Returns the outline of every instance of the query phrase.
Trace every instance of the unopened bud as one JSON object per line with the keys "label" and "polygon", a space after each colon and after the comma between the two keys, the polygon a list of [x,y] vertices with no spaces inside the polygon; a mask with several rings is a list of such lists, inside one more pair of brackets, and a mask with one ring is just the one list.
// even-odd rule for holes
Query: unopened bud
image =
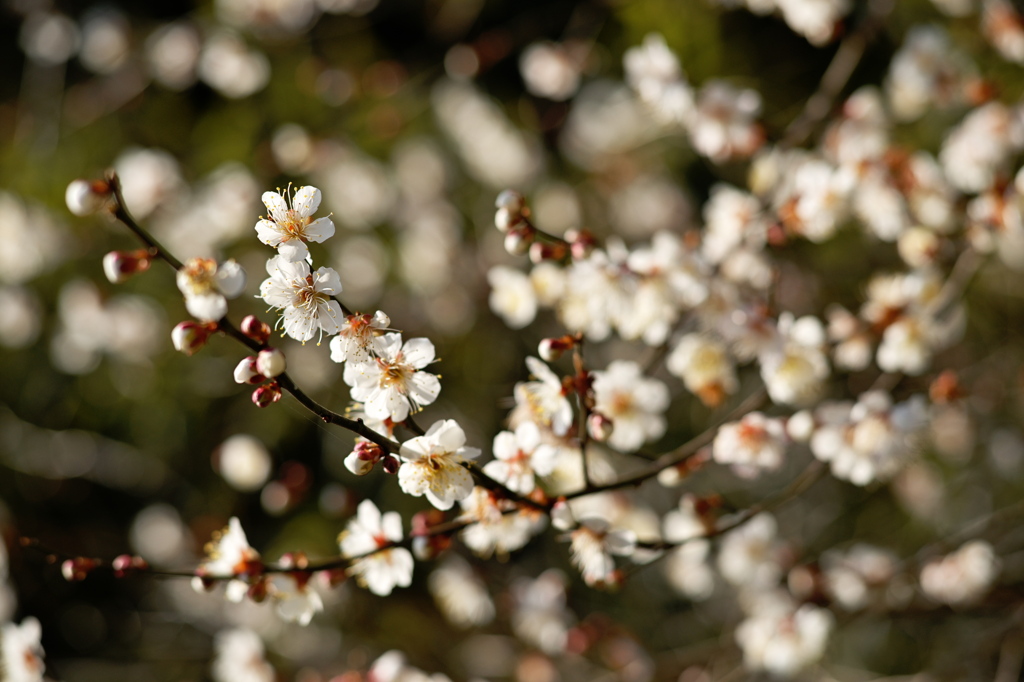
{"label": "unopened bud", "polygon": [[124,554],[117,557],[111,563],[115,577],[121,578],[133,571],[141,571],[149,568],[148,564],[142,557]]}
{"label": "unopened bud", "polygon": [[241,322],[240,329],[246,336],[260,344],[265,343],[270,337],[272,330],[267,324],[259,319],[254,315],[247,315]]}
{"label": "unopened bud", "polygon": [[257,359],[253,356],[248,356],[240,361],[236,366],[233,375],[236,383],[253,385],[261,383],[266,377],[259,372],[257,368]]}
{"label": "unopened bud", "polygon": [[172,331],[172,342],[176,350],[190,356],[200,350],[206,343],[209,337],[217,328],[216,323],[202,323],[191,321],[185,321],[176,325]]}
{"label": "unopened bud", "polygon": [[498,194],[496,200],[495,207],[499,209],[507,209],[518,213],[524,208],[525,204],[524,197],[518,191],[507,189]]}
{"label": "unopened bud", "polygon": [[62,564],[61,569],[63,577],[68,581],[80,581],[85,579],[89,573],[100,564],[97,560],[81,557],[65,560]]}
{"label": "unopened bud", "polygon": [[122,283],[134,275],[148,270],[151,263],[151,258],[148,250],[135,250],[137,251],[125,252],[114,251],[106,254],[103,259],[103,266],[104,274],[111,283],[117,284]]}
{"label": "unopened bud", "polygon": [[66,189],[65,199],[68,209],[77,216],[85,216],[96,212],[104,205],[111,194],[110,185],[105,181],[99,180],[91,182],[83,179],[78,179],[71,182]]}
{"label": "unopened bud", "polygon": [[505,235],[504,246],[509,255],[520,256],[525,254],[529,249],[534,237],[533,230],[527,227],[521,227],[511,230]]}
{"label": "unopened bud", "polygon": [[604,442],[611,436],[614,429],[614,425],[611,419],[600,413],[594,412],[588,417],[587,424],[587,429],[589,434],[595,441]]}
{"label": "unopened bud", "polygon": [[261,603],[268,597],[268,586],[265,580],[260,579],[250,585],[246,594],[254,603]]}
{"label": "unopened bud", "polygon": [[573,347],[575,343],[573,337],[568,335],[557,338],[546,338],[541,341],[538,348],[538,352],[541,358],[550,363],[555,361],[560,358],[563,353]]}
{"label": "unopened bud", "polygon": [[255,366],[256,370],[265,377],[273,378],[284,372],[286,367],[286,360],[284,354],[278,349],[271,348],[260,351],[256,357]]}
{"label": "unopened bud", "polygon": [[596,246],[596,241],[592,234],[588,231],[583,229],[570,229],[565,234],[565,239],[569,244],[569,248],[573,259],[578,260],[586,259]]}
{"label": "unopened bud", "polygon": [[529,247],[529,257],[532,263],[539,264],[547,260],[559,261],[565,258],[567,250],[565,244],[557,243],[535,242]]}
{"label": "unopened bud", "polygon": [[388,455],[382,458],[382,465],[385,472],[389,474],[396,474],[400,467],[400,461],[392,455]]}
{"label": "unopened bud", "polygon": [[361,458],[357,452],[353,451],[346,456],[344,460],[344,465],[349,471],[355,475],[360,476],[366,475],[372,471],[374,466],[374,461]]}
{"label": "unopened bud", "polygon": [[252,394],[252,401],[258,407],[263,408],[280,400],[282,393],[280,386],[275,381],[258,387]]}

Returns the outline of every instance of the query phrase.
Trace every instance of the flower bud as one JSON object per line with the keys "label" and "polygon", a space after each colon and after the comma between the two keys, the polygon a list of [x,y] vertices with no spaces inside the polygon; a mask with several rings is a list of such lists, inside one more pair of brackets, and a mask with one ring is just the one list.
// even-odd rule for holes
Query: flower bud
{"label": "flower bud", "polygon": [[264,408],[281,399],[282,392],[277,382],[272,382],[258,387],[252,394],[252,401],[257,407]]}
{"label": "flower bud", "polygon": [[389,474],[396,474],[400,467],[400,461],[392,455],[388,455],[382,458],[382,465],[385,472]]}
{"label": "flower bud", "polygon": [[517,213],[521,212],[525,205],[524,197],[518,191],[508,189],[501,192],[496,198],[495,207],[499,209],[505,209]]}
{"label": "flower bud", "polygon": [[141,571],[149,569],[148,563],[142,557],[125,554],[117,557],[111,562],[115,577],[121,578],[133,571]]}
{"label": "flower bud", "polygon": [[556,338],[546,338],[541,341],[538,348],[538,352],[541,358],[550,363],[559,359],[564,352],[572,348],[575,344],[575,339],[569,335]]}
{"label": "flower bud", "polygon": [[254,315],[247,315],[241,322],[240,329],[246,336],[260,344],[266,343],[270,336],[272,331],[269,326]]}
{"label": "flower bud", "polygon": [[588,417],[587,424],[587,429],[590,436],[597,442],[604,442],[611,436],[614,429],[614,425],[611,419],[600,413],[594,412]]}
{"label": "flower bud", "polygon": [[582,229],[570,229],[565,234],[565,239],[569,244],[570,252],[574,260],[583,260],[591,254],[597,242],[589,231]]}
{"label": "flower bud", "polygon": [[79,581],[84,580],[89,573],[100,564],[97,560],[81,557],[65,560],[62,564],[61,569],[63,577],[68,581]]}
{"label": "flower bud", "polygon": [[534,242],[531,246],[529,252],[529,257],[532,263],[539,264],[547,260],[556,261],[562,261],[566,256],[568,252],[567,246],[562,243],[556,243]]}
{"label": "flower bud", "polygon": [[71,182],[66,189],[65,198],[66,204],[71,213],[78,216],[85,216],[96,212],[104,205],[111,194],[110,185],[105,181],[99,180],[90,182],[82,179],[78,179]]}
{"label": "flower bud", "polygon": [[374,461],[363,459],[355,450],[346,456],[344,460],[344,465],[349,471],[355,475],[360,476],[366,475],[372,471],[374,466]]}
{"label": "flower bud", "polygon": [[257,368],[257,359],[253,356],[248,356],[239,362],[234,370],[233,376],[236,383],[243,384],[250,384],[255,385],[263,382],[266,377],[259,372]]}
{"label": "flower bud", "polygon": [[260,351],[257,356],[255,362],[255,370],[266,377],[271,378],[278,376],[285,371],[286,365],[286,360],[284,354],[278,349],[271,348]]}
{"label": "flower bud", "polygon": [[175,349],[189,356],[193,355],[204,346],[212,332],[217,330],[217,323],[201,323],[190,321],[185,321],[176,325],[172,331],[172,342]]}
{"label": "flower bud", "polygon": [[106,254],[103,259],[103,267],[105,275],[110,282],[116,284],[122,283],[135,274],[147,271],[151,263],[151,258],[149,252],[145,250],[135,250],[137,251],[125,252],[114,251]]}
{"label": "flower bud", "polygon": [[534,237],[533,230],[527,227],[512,229],[505,235],[504,246],[509,255],[520,256],[525,254],[529,249]]}

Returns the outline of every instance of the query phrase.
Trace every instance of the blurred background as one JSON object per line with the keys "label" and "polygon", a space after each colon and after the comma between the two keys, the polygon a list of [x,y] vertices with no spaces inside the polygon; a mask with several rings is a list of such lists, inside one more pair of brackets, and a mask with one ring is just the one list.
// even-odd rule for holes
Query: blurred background
{"label": "blurred background", "polygon": [[[315,262],[338,269],[350,309],[384,310],[407,337],[428,336],[439,350],[442,396],[418,421],[457,418],[473,444],[488,450],[540,338],[562,332],[550,312],[513,334],[488,308],[487,269],[495,264],[524,265],[505,253],[493,220],[496,193],[512,187],[529,196],[537,225],[554,234],[581,227],[637,245],[661,229],[682,233],[699,227],[701,207],[716,181],[744,184],[748,166],[740,162],[712,163],[652,123],[623,81],[622,54],[654,30],[662,34],[694,84],[718,77],[762,93],[764,134],[774,141],[799,114],[837,50],[838,39],[814,45],[779,18],[696,0],[424,0],[241,0],[122,2],[4,0],[0,15],[0,497],[10,556],[4,617],[40,619],[49,678],[67,680],[209,680],[215,633],[241,623],[259,632],[280,678],[313,682],[365,667],[386,649],[399,648],[419,667],[461,679],[673,679],[717,655],[740,656],[725,624],[737,620],[737,607],[724,597],[696,607],[671,587],[657,565],[638,569],[619,593],[598,592],[571,578],[564,607],[557,573],[530,584],[549,567],[577,575],[553,529],[507,560],[454,559],[417,566],[413,586],[382,600],[348,583],[324,593],[328,609],[307,628],[280,621],[271,609],[193,593],[186,579],[113,579],[105,572],[68,584],[42,551],[15,546],[22,534],[61,554],[103,557],[135,551],[161,567],[191,569],[212,533],[236,515],[266,559],[299,549],[316,558],[337,555],[336,536],[364,497],[409,519],[424,507],[381,472],[357,480],[342,467],[354,439],[339,429],[326,428],[289,398],[260,411],[231,377],[243,348],[218,337],[193,358],[173,351],[169,330],[187,317],[171,271],[161,265],[116,287],[105,280],[100,259],[110,250],[137,248],[129,232],[103,217],[74,218],[63,205],[68,182],[118,171],[130,210],[177,256],[235,257],[249,272],[248,294],[255,294],[271,251],[254,237],[262,192],[290,184],[319,186],[339,234],[312,249]],[[894,485],[855,488],[829,478],[778,516],[795,554],[810,557],[854,537],[912,551],[1019,497],[1022,490],[1020,278],[996,263],[970,288],[968,336],[937,364],[971,370],[978,418],[950,413],[943,442]],[[1006,609],[966,616],[861,617],[844,629],[830,650],[848,679],[946,669],[957,679],[987,679],[1000,653],[988,634],[1005,626]],[[855,309],[870,273],[899,266],[890,246],[845,233],[825,245],[796,244],[779,255],[789,311],[820,314],[834,300]],[[1024,87],[1019,68],[987,49],[973,17],[949,18],[928,0],[897,1],[843,91],[880,81],[909,27],[941,21],[1005,102],[1016,101]],[[349,394],[326,348],[287,341],[289,372],[321,403],[343,410]],[[739,509],[778,490],[805,464],[791,461],[784,471],[752,483],[715,471],[693,484],[698,493],[720,493]],[[483,589],[493,617],[459,617],[432,596],[427,577],[443,568]],[[512,625],[530,586],[550,605],[551,632],[571,653],[555,656]],[[674,402],[659,452],[701,431],[717,413],[691,399]],[[898,127],[896,141],[934,151],[961,112],[942,112]],[[622,502],[655,528],[678,494],[650,484],[642,504]],[[1008,576],[1022,565],[1020,532],[1000,529]],[[594,351],[594,365],[648,351],[612,340]],[[266,312],[263,303],[247,294],[231,303],[231,319]],[[853,2],[836,36],[855,29],[869,8]],[[838,377],[836,393],[866,388],[872,377]],[[925,378],[900,385],[904,393],[927,387]],[[740,379],[752,390],[756,372]]]}

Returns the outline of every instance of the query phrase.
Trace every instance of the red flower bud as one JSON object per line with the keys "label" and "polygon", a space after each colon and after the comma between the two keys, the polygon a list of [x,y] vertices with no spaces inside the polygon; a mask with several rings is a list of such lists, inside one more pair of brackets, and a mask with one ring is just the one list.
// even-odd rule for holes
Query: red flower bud
{"label": "red flower bud", "polygon": [[262,408],[267,406],[280,400],[282,393],[280,386],[275,381],[258,387],[252,394],[252,401],[258,407]]}
{"label": "red flower bud", "polygon": [[240,326],[241,330],[246,336],[260,344],[266,343],[272,332],[271,328],[267,324],[260,320],[254,315],[247,315],[242,321]]}

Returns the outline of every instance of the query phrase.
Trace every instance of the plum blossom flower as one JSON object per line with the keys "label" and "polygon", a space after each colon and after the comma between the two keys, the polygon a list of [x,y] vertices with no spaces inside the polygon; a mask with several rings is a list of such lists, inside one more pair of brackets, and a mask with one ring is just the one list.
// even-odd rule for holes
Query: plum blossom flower
{"label": "plum blossom flower", "polygon": [[876,390],[863,393],[856,404],[844,403],[824,404],[816,413],[820,425],[811,437],[810,446],[815,457],[830,464],[833,475],[862,487],[874,480],[884,480],[900,469],[915,449],[918,436],[927,422],[927,413],[923,398],[918,396],[894,406],[891,397],[885,392]]}
{"label": "plum blossom flower", "polygon": [[824,327],[818,319],[811,316],[794,319],[791,313],[782,313],[778,323],[778,335],[774,343],[767,345],[759,355],[762,376],[769,395],[774,402],[800,406],[807,405],[818,396],[830,371],[824,349],[826,337]]}
{"label": "plum blossom flower", "polygon": [[267,270],[270,277],[261,284],[260,295],[269,305],[282,311],[278,323],[283,323],[286,335],[303,342],[310,340],[319,333],[321,338],[324,333],[330,335],[337,334],[341,329],[342,312],[340,306],[332,297],[341,292],[342,286],[337,271],[324,266],[311,273],[309,265],[305,261],[291,262],[280,256],[268,259]]}
{"label": "plum blossom flower", "polygon": [[724,464],[731,464],[737,475],[747,478],[755,477],[763,470],[775,471],[781,467],[785,451],[786,432],[782,420],[770,418],[759,412],[750,412],[738,422],[727,423],[720,428],[712,444],[712,451],[715,461]]}
{"label": "plum blossom flower", "polygon": [[531,492],[535,486],[535,474],[545,476],[553,471],[558,452],[555,446],[542,443],[540,430],[534,422],[523,422],[517,426],[514,432],[502,431],[495,436],[492,450],[496,459],[485,464],[484,473],[501,482],[514,491],[525,494]]}
{"label": "plum blossom flower", "polygon": [[390,324],[390,318],[379,309],[374,315],[365,314],[361,315],[357,314],[347,316],[340,326],[340,330],[337,336],[331,339],[330,346],[332,362],[340,363],[348,361],[358,363],[370,362],[377,351],[381,335],[386,331]]}
{"label": "plum blossom flower", "polygon": [[463,461],[476,458],[480,453],[480,449],[465,446],[466,437],[462,428],[453,420],[442,420],[434,423],[425,434],[402,443],[400,452],[403,462],[398,473],[400,487],[406,493],[417,497],[425,495],[432,505],[441,510],[450,509],[455,501],[468,497],[473,490],[473,480],[467,469],[462,466]]}
{"label": "plum blossom flower", "polygon": [[262,200],[269,213],[269,217],[260,219],[255,227],[258,236],[261,242],[278,249],[279,256],[290,263],[310,259],[307,242],[321,243],[335,234],[335,226],[329,217],[321,217],[313,221],[312,217],[321,203],[321,191],[313,186],[300,187],[294,194],[289,194],[290,189],[283,192],[265,192],[262,196]]}
{"label": "plum blossom flower", "polygon": [[637,539],[633,531],[618,529],[613,530],[605,519],[595,517],[584,519],[579,527],[571,533],[572,562],[579,568],[586,583],[591,586],[602,585],[614,585],[617,581],[615,563],[612,555],[630,556],[635,552]]}
{"label": "plum blossom flower", "polygon": [[276,678],[274,670],[265,660],[265,647],[259,636],[253,630],[238,628],[218,632],[214,643],[216,654],[212,668],[212,674],[215,682],[273,682]]}
{"label": "plum blossom flower", "polygon": [[41,635],[41,627],[39,621],[33,617],[23,619],[22,624],[6,623],[0,629],[0,663],[2,663],[3,681],[8,682],[42,682],[45,667],[43,661],[43,649],[40,643]]}
{"label": "plum blossom flower", "polygon": [[356,517],[350,520],[345,531],[338,537],[342,555],[346,557],[362,557],[354,560],[348,571],[358,582],[376,595],[383,596],[390,594],[395,587],[406,587],[411,584],[414,562],[412,555],[406,548],[380,549],[403,539],[401,516],[393,511],[382,514],[372,501],[364,500],[358,507]]}
{"label": "plum blossom flower", "polygon": [[235,576],[227,585],[226,597],[232,602],[240,602],[247,594],[249,581],[262,575],[264,568],[259,552],[251,547],[237,517],[231,517],[229,525],[221,531],[214,533],[212,541],[206,545],[207,559],[196,570],[196,577],[193,581],[193,587],[199,591],[206,587],[203,581],[204,577],[218,577]]}
{"label": "plum blossom flower", "polygon": [[347,363],[343,378],[351,388],[351,399],[363,402],[365,412],[371,417],[377,419],[390,419],[396,423],[405,420],[411,412],[418,412],[426,405],[433,403],[440,391],[440,383],[436,375],[421,370],[434,361],[435,351],[433,344],[427,338],[413,338],[403,343],[399,333],[389,333],[377,340],[375,350],[378,356],[365,363]]}
{"label": "plum blossom flower", "polygon": [[489,303],[491,310],[501,317],[510,328],[519,329],[531,323],[536,315],[538,303],[536,294],[530,277],[512,268],[501,266],[494,266],[488,272],[487,278],[491,288]]}
{"label": "plum blossom flower", "polygon": [[310,583],[311,573],[304,570],[308,563],[305,556],[301,553],[297,555],[285,554],[278,563],[285,568],[297,568],[296,572],[274,573],[268,577],[265,584],[268,595],[274,599],[278,616],[289,622],[295,622],[304,626],[309,624],[316,613],[323,611],[324,605],[321,597]]}
{"label": "plum blossom flower", "polygon": [[459,518],[477,521],[463,530],[460,535],[464,543],[479,556],[487,558],[496,553],[500,557],[507,557],[509,553],[523,547],[535,533],[540,531],[544,524],[544,517],[521,509],[513,513],[508,513],[516,506],[511,501],[498,499],[483,487],[475,486],[468,497],[459,501],[464,513]]}
{"label": "plum blossom flower", "polygon": [[454,554],[449,554],[442,565],[430,574],[428,586],[436,604],[450,622],[461,628],[485,625],[493,619],[495,614],[495,606],[489,595],[485,583],[476,576],[467,562]]}
{"label": "plum blossom flower", "polygon": [[771,592],[756,602],[754,613],[737,627],[736,638],[743,652],[745,666],[751,670],[763,670],[778,676],[790,677],[819,660],[822,656],[834,623],[831,613],[824,609],[808,604],[797,606],[789,596]]}
{"label": "plum blossom flower", "polygon": [[669,355],[666,361],[668,371],[682,379],[687,389],[697,395],[705,405],[716,407],[728,396],[739,388],[733,361],[725,344],[710,336],[694,333],[683,337]]}
{"label": "plum blossom flower", "polygon": [[564,392],[561,380],[540,360],[534,357],[526,357],[526,364],[535,380],[516,384],[514,392],[517,408],[522,408],[522,412],[529,414],[529,418],[541,426],[550,428],[555,435],[566,435],[573,420],[572,408]]}
{"label": "plum blossom flower", "polygon": [[176,277],[177,286],[185,298],[186,308],[188,312],[200,321],[211,322],[221,319],[227,312],[227,299],[236,297],[242,293],[246,281],[245,272],[237,262],[230,260],[218,265],[213,259],[201,258],[190,258],[178,271]]}
{"label": "plum blossom flower", "polygon": [[983,540],[974,540],[965,544],[953,553],[929,563],[922,569],[920,578],[922,591],[930,598],[936,601],[953,605],[967,604],[978,600],[988,591],[998,575],[1000,568],[1000,562],[991,545]]}
{"label": "plum blossom flower", "polygon": [[595,410],[612,420],[614,428],[607,442],[613,447],[625,451],[637,450],[645,441],[657,439],[664,433],[666,425],[663,413],[668,406],[669,396],[667,387],[660,381],[642,376],[640,367],[635,362],[620,360],[611,363],[605,371],[593,371],[593,387],[595,398]]}
{"label": "plum blossom flower", "polygon": [[693,89],[686,80],[677,57],[668,47],[662,35],[653,33],[647,35],[641,45],[628,49],[624,55],[623,62],[627,82],[636,92],[640,100],[650,107],[657,117],[665,122],[686,123],[692,118],[695,109]]}

